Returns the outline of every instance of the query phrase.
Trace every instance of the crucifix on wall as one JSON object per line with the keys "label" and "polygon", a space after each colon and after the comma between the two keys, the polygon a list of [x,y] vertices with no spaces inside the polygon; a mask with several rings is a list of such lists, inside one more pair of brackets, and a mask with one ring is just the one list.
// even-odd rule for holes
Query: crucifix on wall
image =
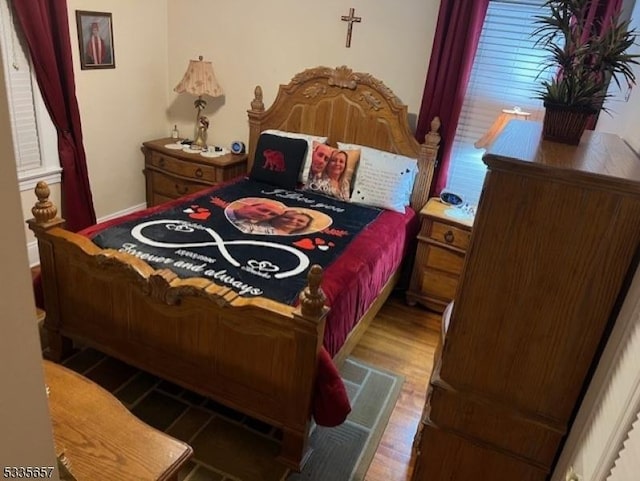
{"label": "crucifix on wall", "polygon": [[341,20],[348,22],[348,25],[346,41],[346,47],[349,48],[351,44],[352,31],[353,23],[360,23],[362,19],[359,17],[354,16],[355,8],[350,8],[348,16],[341,16]]}

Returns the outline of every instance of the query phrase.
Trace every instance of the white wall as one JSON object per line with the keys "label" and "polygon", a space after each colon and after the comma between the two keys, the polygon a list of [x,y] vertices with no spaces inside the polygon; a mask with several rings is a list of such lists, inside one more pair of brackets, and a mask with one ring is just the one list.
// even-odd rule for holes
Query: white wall
{"label": "white wall", "polygon": [[[0,295],[0,469],[6,466],[55,466],[55,457],[44,382],[31,281],[25,245],[25,240],[10,126],[3,69],[0,67],[0,204],[2,208],[0,219],[3,227],[2,242],[0,252],[0,270],[4,279]],[[56,472],[52,479],[59,479]]]}
{"label": "white wall", "polygon": [[[166,113],[167,65],[167,0],[67,0],[77,96],[81,115],[88,169],[96,213],[99,218],[144,203],[143,155],[139,149],[143,140],[168,135]],[[75,13],[76,9],[112,13],[116,69],[80,70]]]}
{"label": "white wall", "polygon": [[[277,2],[252,2],[232,0],[168,0],[169,80],[167,102],[170,124],[177,124],[183,136],[192,136],[195,114],[192,97],[187,94],[177,95],[172,90],[181,79],[190,59],[196,59],[200,55],[213,62],[214,70],[225,92],[222,98],[210,99],[204,114],[210,118],[209,142],[227,146],[235,139],[246,141],[248,137],[247,114],[256,84],[263,88],[265,107],[272,103],[279,84],[287,83],[295,74],[305,69],[322,65],[332,67],[347,65],[356,71],[367,72],[385,82],[408,107],[410,113],[417,113],[420,105],[440,0],[405,0],[398,2],[383,0],[355,0],[350,3],[333,0],[319,2],[312,0],[281,0]],[[347,24],[341,21],[341,15],[348,15],[350,6],[355,8],[355,14],[363,20],[353,25],[351,48],[345,48]]]}

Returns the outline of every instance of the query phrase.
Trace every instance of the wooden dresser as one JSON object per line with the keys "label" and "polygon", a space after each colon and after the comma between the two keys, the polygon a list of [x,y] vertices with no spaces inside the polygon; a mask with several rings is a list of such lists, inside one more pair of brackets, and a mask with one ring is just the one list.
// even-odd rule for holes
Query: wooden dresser
{"label": "wooden dresser", "polygon": [[142,149],[145,156],[146,198],[148,207],[156,205],[200,190],[247,173],[247,154],[227,154],[217,157],[205,157],[199,153],[193,153],[169,149],[164,146],[173,143],[176,139],[166,138],[144,142]]}
{"label": "wooden dresser", "polygon": [[453,207],[443,203],[437,198],[431,198],[420,212],[421,224],[417,249],[410,286],[406,295],[408,305],[413,305],[417,302],[432,310],[442,312],[447,304],[454,298],[464,261],[466,251],[470,240],[473,217],[460,208]]}
{"label": "wooden dresser", "polygon": [[43,365],[48,394],[48,401],[57,456],[65,455],[70,473],[79,481],[90,480],[128,481],[132,480],[161,481],[177,481],[181,467],[189,460],[193,452],[189,445],[147,425],[135,416],[111,394],[87,378],[58,364],[45,361]]}
{"label": "wooden dresser", "polygon": [[640,240],[640,159],[615,135],[587,132],[577,147],[540,140],[541,125],[535,122],[512,121],[484,157],[488,170],[460,283],[441,348],[437,352],[422,422],[414,443],[416,459],[413,481],[441,480],[542,481],[548,478],[590,377],[590,368],[597,363],[600,343],[604,341],[627,289],[628,273],[635,271]]}

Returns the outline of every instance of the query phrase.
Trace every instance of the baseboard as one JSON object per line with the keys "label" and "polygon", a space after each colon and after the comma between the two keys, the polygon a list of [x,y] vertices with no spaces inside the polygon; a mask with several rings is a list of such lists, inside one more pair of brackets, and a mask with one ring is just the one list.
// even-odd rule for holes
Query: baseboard
{"label": "baseboard", "polygon": [[[96,221],[99,223],[130,214],[132,213],[146,208],[146,203],[142,203],[120,211],[100,218]],[[35,266],[39,265],[39,255],[37,243],[35,239],[34,241],[27,243],[27,247],[28,253],[29,264],[31,268]]]}

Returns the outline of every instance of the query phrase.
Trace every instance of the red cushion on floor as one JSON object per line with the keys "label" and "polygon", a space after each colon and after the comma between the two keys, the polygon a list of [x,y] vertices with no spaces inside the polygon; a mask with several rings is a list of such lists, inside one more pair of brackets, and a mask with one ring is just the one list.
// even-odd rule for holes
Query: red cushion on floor
{"label": "red cushion on floor", "polygon": [[332,427],[343,423],[351,411],[350,403],[346,389],[338,371],[327,350],[322,347],[318,360],[316,383],[316,387],[322,386],[322,389],[316,389],[313,402],[313,415],[317,425]]}

